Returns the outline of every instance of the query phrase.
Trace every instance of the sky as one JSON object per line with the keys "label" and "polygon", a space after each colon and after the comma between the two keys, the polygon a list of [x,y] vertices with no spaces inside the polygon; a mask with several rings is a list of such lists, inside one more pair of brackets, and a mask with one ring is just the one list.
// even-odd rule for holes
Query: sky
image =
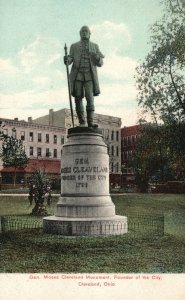
{"label": "sky", "polygon": [[0,0],[0,109],[2,118],[17,118],[27,121],[28,117],[36,118],[47,114],[51,107],[55,111],[65,108],[69,108],[69,100],[65,65],[63,64],[64,48],[65,42],[69,49],[71,44],[80,40],[79,32],[81,27],[85,25],[89,26],[91,30],[91,40],[99,45],[100,51],[105,55],[104,64],[98,71],[101,94],[95,98],[95,112],[122,118],[122,126],[129,126],[137,124],[139,113],[136,97],[137,93],[134,77],[137,64],[143,61],[150,49],[149,38],[149,26],[159,19],[163,12],[163,8],[160,4],[160,0],[75,0]]}

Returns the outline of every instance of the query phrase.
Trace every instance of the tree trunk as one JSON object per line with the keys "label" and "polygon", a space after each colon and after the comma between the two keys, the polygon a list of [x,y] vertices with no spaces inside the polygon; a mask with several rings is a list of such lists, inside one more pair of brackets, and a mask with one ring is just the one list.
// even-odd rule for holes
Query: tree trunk
{"label": "tree trunk", "polygon": [[47,215],[47,211],[45,206],[43,204],[39,203],[38,203],[36,204],[35,205],[33,209],[32,208],[32,213],[30,214],[37,216],[45,216]]}
{"label": "tree trunk", "polygon": [[16,182],[16,174],[17,176],[16,172],[16,168],[15,166],[14,175],[13,184],[15,188]]}

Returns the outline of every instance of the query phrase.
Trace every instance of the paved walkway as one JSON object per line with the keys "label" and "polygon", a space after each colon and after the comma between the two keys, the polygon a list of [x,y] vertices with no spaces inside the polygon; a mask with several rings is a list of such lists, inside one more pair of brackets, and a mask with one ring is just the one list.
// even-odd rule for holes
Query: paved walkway
{"label": "paved walkway", "polygon": [[[111,196],[115,196],[128,195],[137,195],[141,193],[110,193]],[[28,194],[14,194],[0,193],[0,197],[3,196],[28,196]],[[60,196],[60,194],[52,194],[52,196]]]}
{"label": "paved walkway", "polygon": [[[28,196],[28,194],[10,194],[4,193],[0,193],[0,197],[3,196]],[[60,196],[60,194],[52,194],[52,196]]]}

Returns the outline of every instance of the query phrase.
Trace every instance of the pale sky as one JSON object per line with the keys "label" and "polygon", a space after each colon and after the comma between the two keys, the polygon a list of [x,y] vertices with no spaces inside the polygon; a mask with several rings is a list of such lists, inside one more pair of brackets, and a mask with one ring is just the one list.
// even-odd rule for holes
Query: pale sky
{"label": "pale sky", "polygon": [[84,24],[91,28],[91,40],[99,45],[101,52],[105,55],[104,64],[98,71],[101,93],[95,100],[96,113],[112,115],[122,118],[122,126],[128,126],[136,124],[138,117],[138,111],[136,99],[137,93],[134,80],[135,68],[139,61],[143,60],[150,48],[149,41],[149,26],[160,18],[163,8],[160,4],[160,0],[63,0],[0,0],[0,78],[0,100],[1,118],[17,118],[26,120],[30,116],[34,118],[48,114],[48,110],[52,108],[56,111],[63,108],[69,108],[68,92],[65,67],[63,63],[64,47],[65,42],[69,48],[71,44],[80,40],[79,31]]}

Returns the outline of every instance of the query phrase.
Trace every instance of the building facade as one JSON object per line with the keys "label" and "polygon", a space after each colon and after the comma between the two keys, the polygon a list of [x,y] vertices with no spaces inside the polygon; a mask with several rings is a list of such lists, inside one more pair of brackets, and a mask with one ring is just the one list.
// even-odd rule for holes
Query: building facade
{"label": "building facade", "polygon": [[[30,116],[27,121],[21,120],[17,118],[13,119],[15,120],[0,118],[0,122],[4,123],[3,131],[4,135],[13,136],[18,139],[22,140],[26,154],[29,159],[28,167],[25,169],[26,173],[29,169],[29,175],[35,165],[40,165],[41,159],[44,163],[44,165],[51,165],[50,161],[60,161],[62,153],[63,145],[67,138],[67,134],[68,128],[72,127],[71,115],[69,109],[62,109],[56,112],[50,109],[49,114],[33,120]],[[121,173],[121,119],[116,117],[99,114],[95,114],[94,121],[102,131],[106,143],[108,147],[108,151],[110,159],[110,163],[109,167],[110,171],[110,181],[114,183],[121,179],[118,179]],[[8,172],[3,167],[2,161],[0,161],[0,169],[2,174],[8,179]],[[78,126],[78,120],[76,115],[74,112],[74,118],[75,126]],[[23,170],[19,170],[22,177]]]}
{"label": "building facade", "polygon": [[[0,122],[4,123],[3,132],[4,135],[12,136],[22,141],[26,154],[29,159],[28,166],[24,169],[18,169],[17,171],[19,175],[17,178],[17,183],[19,183],[20,176],[26,178],[26,173],[30,174],[36,170],[38,165],[39,169],[42,164],[42,170],[48,171],[50,169],[50,173],[54,175],[59,175],[58,171],[58,167],[60,163],[62,153],[63,145],[67,137],[67,130],[61,127],[44,125],[35,123],[34,124],[30,118],[28,122],[21,120],[20,122],[17,117],[13,120],[0,118]],[[0,159],[1,181],[6,181],[11,184],[11,176],[8,175],[8,173],[13,173],[13,168],[3,168],[3,164]],[[53,170],[52,165],[57,166],[55,171]],[[50,168],[46,168],[49,164]]]}
{"label": "building facade", "polygon": [[3,129],[3,133],[9,136],[13,136],[18,139],[22,140],[25,149],[26,155],[30,158],[34,159],[35,158],[40,159],[44,158],[57,159],[61,159],[63,145],[66,139],[67,134],[67,130],[64,128],[55,126],[51,126],[34,123],[29,118],[29,122],[23,121],[19,121],[17,117],[13,120],[0,118],[0,119],[5,125]]}
{"label": "building facade", "polygon": [[121,130],[121,154],[122,174],[122,183],[123,185],[128,182],[133,182],[135,178],[134,175],[134,171],[132,167],[130,166],[130,162],[133,158],[134,157],[134,153],[136,146],[138,140],[140,136],[140,126],[138,125],[133,125],[135,126],[123,127]]}
{"label": "building facade", "polygon": [[[102,131],[104,138],[105,142],[108,147],[108,151],[110,159],[110,164],[109,168],[110,170],[110,174],[121,174],[121,118],[105,115],[94,113],[94,121]],[[69,109],[62,109],[58,111],[54,111],[53,109],[49,109],[49,114],[38,118],[33,120],[32,122],[45,125],[62,127],[66,129],[72,127],[71,113]],[[74,125],[77,126],[79,125],[78,119],[76,114],[74,111]]]}

